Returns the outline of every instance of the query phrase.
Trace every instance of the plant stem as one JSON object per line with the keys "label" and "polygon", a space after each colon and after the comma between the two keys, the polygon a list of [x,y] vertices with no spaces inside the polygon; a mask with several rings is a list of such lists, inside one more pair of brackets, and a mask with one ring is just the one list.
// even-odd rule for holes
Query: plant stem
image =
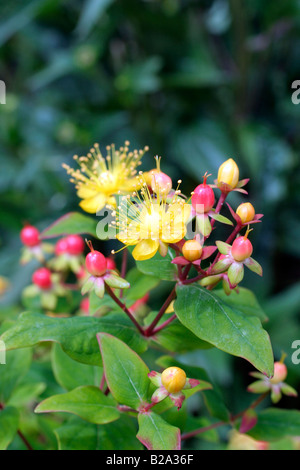
{"label": "plant stem", "polygon": [[175,314],[170,317],[163,323],[152,331],[152,335],[154,335],[163,329],[168,325],[174,320],[177,318],[176,314]]}
{"label": "plant stem", "polygon": [[[19,429],[17,432],[17,433],[29,451],[30,450],[34,450],[30,444],[27,439]],[[4,406],[1,402],[0,404],[0,411],[3,410],[4,410]]]}
{"label": "plant stem", "polygon": [[[128,250],[126,247],[123,251],[122,263],[121,270],[121,276],[124,280],[126,274],[127,266],[128,254]],[[123,288],[120,292],[120,298],[124,297],[123,296]]]}
{"label": "plant stem", "polygon": [[174,287],[166,300],[162,306],[160,310],[157,315],[153,321],[145,331],[144,334],[148,337],[152,335],[155,327],[161,318],[164,314],[166,310],[172,301],[175,297],[176,294],[175,287]]}
{"label": "plant stem", "polygon": [[145,336],[145,333],[143,328],[139,324],[123,302],[116,296],[110,287],[106,284],[106,291],[119,307],[123,310],[133,323],[142,335]]}
{"label": "plant stem", "polygon": [[[228,194],[227,192],[222,192],[219,199],[215,210],[215,214],[219,214],[221,210],[226,198]],[[211,227],[213,228],[215,221],[213,218],[211,221]]]}
{"label": "plant stem", "polygon": [[[195,437],[195,436],[210,430],[213,429],[226,425],[230,424],[228,423],[223,421],[219,421],[208,426],[200,428],[182,435],[181,439],[184,440]],[[267,392],[259,396],[251,405],[241,412],[233,416],[231,416],[231,422],[233,423],[241,417],[248,410],[256,408],[269,394],[269,392]]]}

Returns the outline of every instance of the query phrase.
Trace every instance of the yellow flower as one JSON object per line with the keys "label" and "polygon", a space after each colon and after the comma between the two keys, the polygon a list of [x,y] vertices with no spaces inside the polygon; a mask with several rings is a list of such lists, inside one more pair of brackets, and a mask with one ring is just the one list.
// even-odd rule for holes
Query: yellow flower
{"label": "yellow flower", "polygon": [[141,158],[148,149],[146,146],[143,150],[135,150],[129,153],[129,142],[125,141],[125,146],[116,151],[115,145],[108,146],[106,159],[103,157],[99,149],[99,145],[95,144],[94,146],[86,156],[79,157],[75,154],[74,158],[80,166],[75,170],[64,163],[63,166],[72,177],[70,181],[76,184],[77,194],[82,200],[79,205],[85,211],[89,213],[96,213],[106,206],[116,207],[116,194],[125,194],[133,192],[136,188],[136,178],[137,168],[141,163]]}
{"label": "yellow flower", "polygon": [[136,198],[133,202],[129,197],[123,197],[121,205],[118,207],[116,224],[118,231],[116,238],[127,246],[135,246],[132,255],[137,261],[146,260],[152,258],[158,250],[164,256],[167,252],[168,244],[180,242],[186,233],[186,223],[190,214],[190,206],[179,196],[180,190],[176,190],[172,197],[168,198],[164,191],[158,191],[155,195],[151,195],[146,182],[143,178],[139,178],[138,183],[141,188],[140,194],[135,193]]}

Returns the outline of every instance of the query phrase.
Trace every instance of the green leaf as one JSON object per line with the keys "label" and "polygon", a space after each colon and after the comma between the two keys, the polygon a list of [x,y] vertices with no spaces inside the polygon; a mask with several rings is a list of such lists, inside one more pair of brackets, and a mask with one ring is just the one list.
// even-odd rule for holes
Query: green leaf
{"label": "green leaf", "polygon": [[173,252],[169,249],[167,254],[164,258],[158,253],[152,258],[148,260],[142,261],[136,261],[136,265],[139,271],[140,271],[144,274],[152,276],[164,280],[175,280],[177,273],[177,269],[175,265],[171,263],[171,262],[174,257]]}
{"label": "green leaf", "polygon": [[125,299],[129,301],[135,301],[145,296],[145,294],[158,285],[161,279],[151,276],[153,275],[141,275],[141,272],[137,268],[133,268],[127,273],[126,279],[130,284],[130,289],[126,292],[124,294]]}
{"label": "green leaf", "polygon": [[[214,346],[202,340],[195,335],[188,329],[177,319],[175,319],[167,326],[169,327],[163,329],[159,332],[151,339],[156,343],[160,345],[167,350],[173,352],[184,352],[199,349],[208,349]],[[158,326],[172,316],[174,314],[165,314],[162,318],[158,325]],[[150,314],[147,318],[147,322],[151,318]]]}
{"label": "green leaf", "polygon": [[[15,388],[20,382],[29,369],[31,363],[32,355],[31,349],[24,351],[7,351],[6,356],[6,365],[0,365],[0,403],[7,403]],[[7,344],[5,349],[8,349]]]}
{"label": "green leaf", "polygon": [[[217,386],[217,385],[213,383],[208,375],[205,370],[199,367],[192,366],[184,364],[178,361],[170,356],[162,356],[155,362],[163,369],[174,366],[178,367],[184,370],[189,378],[193,378],[210,383],[212,383],[212,390],[204,390],[201,392],[208,410],[211,415],[223,421],[228,422],[230,418],[229,412],[224,402],[221,392]],[[187,391],[183,391],[184,393]]]}
{"label": "green leaf", "polygon": [[210,217],[219,222],[222,223],[229,225],[233,225],[233,222],[231,220],[220,214],[217,214],[212,211],[209,213]]}
{"label": "green leaf", "polygon": [[136,409],[146,402],[150,382],[148,376],[149,369],[139,356],[122,341],[106,333],[99,333],[97,336],[99,341],[107,383],[110,390],[115,399],[120,403]]}
{"label": "green leaf", "polygon": [[45,239],[68,235],[73,234],[89,234],[96,238],[97,238],[96,228],[98,221],[94,218],[75,212],[71,212],[63,216],[58,219],[47,228],[41,232],[40,239]]}
{"label": "green leaf", "polygon": [[9,406],[13,406],[17,408],[22,407],[27,405],[31,402],[35,401],[40,394],[43,393],[46,388],[46,384],[42,382],[36,383],[23,383],[16,387],[7,403]]}
{"label": "green leaf", "polygon": [[180,429],[169,424],[160,416],[153,412],[145,413],[140,413],[138,417],[139,429],[137,437],[148,450],[180,450],[181,444]]}
{"label": "green leaf", "polygon": [[83,385],[94,385],[96,386],[100,384],[103,369],[100,367],[83,364],[72,359],[64,352],[59,344],[53,344],[51,355],[52,368],[57,382],[64,388],[69,391]]}
{"label": "green leaf", "polygon": [[296,410],[285,410],[277,408],[270,408],[258,413],[258,420],[256,425],[248,434],[258,440],[263,440],[270,441],[284,438],[290,436],[300,436],[300,411]]}
{"label": "green leaf", "polygon": [[268,319],[263,310],[259,304],[256,297],[252,291],[243,287],[239,287],[238,290],[233,290],[229,296],[227,296],[223,289],[217,290],[215,292],[222,300],[222,301],[228,305],[236,308],[247,315],[252,316],[257,316],[263,322],[267,321]]}
{"label": "green leaf", "polygon": [[0,411],[0,450],[5,450],[11,442],[17,432],[19,424],[19,413],[14,407],[8,407]]}
{"label": "green leaf", "polygon": [[142,450],[142,446],[135,436],[137,431],[134,420],[128,416],[122,415],[117,421],[109,423],[104,426],[92,424],[77,417],[73,416],[65,423],[60,427],[54,431],[57,437],[59,450]]}
{"label": "green leaf", "polygon": [[64,394],[51,396],[40,403],[35,409],[35,413],[64,412],[74,414],[89,422],[97,424],[105,424],[119,419],[120,413],[117,408],[117,404],[111,395],[109,396],[104,395],[100,389],[94,386],[82,386]]}
{"label": "green leaf", "polygon": [[180,321],[195,334],[202,339],[209,342],[218,348],[232,355],[244,358],[254,365],[255,367],[269,377],[273,375],[273,355],[268,333],[262,328],[260,320],[256,317],[246,315],[236,308],[231,307],[226,304],[214,293],[195,285],[187,286],[182,285],[177,288],[177,298],[174,304],[175,311]]}
{"label": "green leaf", "polygon": [[147,342],[138,332],[130,320],[126,318],[124,314],[111,314],[106,318],[84,317],[54,318],[36,313],[25,313],[20,315],[16,325],[4,333],[2,337],[6,345],[7,350],[23,348],[34,346],[40,342],[49,341],[60,343],[63,350],[73,359],[79,362],[92,365],[101,365],[101,357],[96,337],[97,332],[105,332],[113,334],[123,340],[138,353],[144,352],[147,347]]}

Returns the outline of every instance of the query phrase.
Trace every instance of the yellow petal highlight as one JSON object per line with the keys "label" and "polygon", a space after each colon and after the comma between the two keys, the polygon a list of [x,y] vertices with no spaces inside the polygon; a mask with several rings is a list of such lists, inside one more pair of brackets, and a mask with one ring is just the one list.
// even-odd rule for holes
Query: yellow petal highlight
{"label": "yellow petal highlight", "polygon": [[106,196],[102,194],[99,194],[95,196],[90,198],[84,199],[79,203],[80,207],[85,211],[89,213],[96,213],[102,209],[106,204],[107,200]]}
{"label": "yellow petal highlight", "polygon": [[133,256],[135,260],[140,261],[146,260],[152,258],[156,253],[159,247],[159,241],[155,240],[151,240],[149,239],[147,240],[142,240],[137,244],[132,253],[132,257]]}

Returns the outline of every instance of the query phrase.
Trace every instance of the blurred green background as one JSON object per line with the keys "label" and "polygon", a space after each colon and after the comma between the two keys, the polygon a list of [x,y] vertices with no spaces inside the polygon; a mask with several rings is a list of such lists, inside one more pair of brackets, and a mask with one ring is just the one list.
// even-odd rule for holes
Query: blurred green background
{"label": "blurred green background", "polygon": [[[42,228],[69,210],[79,210],[74,188],[60,164],[72,161],[73,154],[85,154],[95,141],[103,148],[112,141],[121,146],[127,138],[135,148],[149,145],[150,150],[144,158],[144,170],[154,167],[153,155],[163,156],[163,170],[176,179],[183,179],[182,190],[188,193],[198,184],[206,170],[216,178],[218,166],[231,156],[239,165],[241,178],[250,177],[249,198],[258,213],[265,213],[263,224],[257,224],[251,238],[255,246],[255,257],[264,267],[263,280],[250,273],[243,284],[254,290],[270,318],[268,328],[277,360],[285,350],[292,384],[300,383],[300,365],[291,364],[292,342],[300,338],[300,106],[292,104],[292,82],[300,77],[300,0],[181,0],[61,0],[14,0],[0,4],[0,79],[5,81],[7,89],[6,104],[0,106],[0,220],[1,234],[0,275],[10,278],[12,287],[1,300],[2,312],[20,311],[19,300],[21,289],[29,283],[33,265],[19,268],[19,232],[25,220]],[[232,401],[235,384],[230,366],[232,358],[211,354],[206,365],[225,384],[232,384]],[[231,194],[229,200],[235,208],[246,197]],[[237,368],[245,363],[237,359]],[[294,398],[291,407],[297,404]]]}

